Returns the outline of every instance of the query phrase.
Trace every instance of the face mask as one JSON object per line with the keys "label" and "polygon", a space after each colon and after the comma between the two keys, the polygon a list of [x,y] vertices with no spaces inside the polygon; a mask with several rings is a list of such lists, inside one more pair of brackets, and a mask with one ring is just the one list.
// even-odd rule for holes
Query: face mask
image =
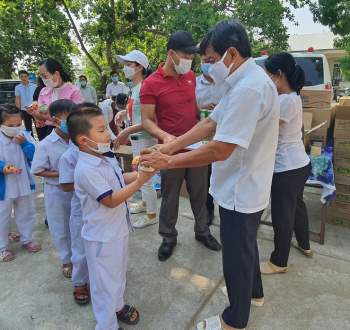
{"label": "face mask", "polygon": [[85,80],[81,80],[83,81],[80,81],[80,86],[82,87],[86,87],[87,83]]}
{"label": "face mask", "polygon": [[63,133],[67,135],[69,134],[68,131],[67,121],[65,120],[61,120],[59,127],[59,128],[62,132]]}
{"label": "face mask", "polygon": [[211,63],[202,63],[201,66],[201,70],[203,74],[208,76],[209,74],[209,70],[212,65]]}
{"label": "face mask", "polygon": [[20,134],[20,133],[23,128],[23,126],[17,127],[11,127],[3,125],[2,126],[1,124],[0,129],[3,133],[4,134],[9,137],[14,137]]}
{"label": "face mask", "polygon": [[127,66],[124,66],[123,69],[124,74],[127,79],[132,79],[134,76],[136,72],[135,68]]}
{"label": "face mask", "polygon": [[117,76],[113,76],[112,78],[112,82],[115,83],[116,83],[120,80],[119,79]]}
{"label": "face mask", "polygon": [[171,58],[173,62],[175,67],[175,71],[179,74],[185,74],[191,70],[192,62],[193,61],[189,59],[179,58],[179,62],[178,66],[177,63],[176,65],[172,57]]}
{"label": "face mask", "polygon": [[223,82],[228,76],[232,67],[233,67],[234,63],[232,63],[228,68],[223,62],[226,56],[227,52],[227,50],[225,53],[219,61],[211,65],[208,72],[211,77],[214,81],[215,84],[219,84]]}
{"label": "face mask", "polygon": [[97,146],[96,148],[88,146],[87,146],[90,150],[95,152],[99,154],[103,154],[111,151],[110,146],[111,143],[110,142],[106,143],[99,143],[87,138],[89,141],[93,142],[98,145]]}
{"label": "face mask", "polygon": [[46,87],[53,88],[57,87],[57,83],[54,83],[52,79],[48,79],[42,78],[43,81]]}
{"label": "face mask", "polygon": [[127,85],[129,88],[130,89],[131,89],[135,86],[133,82],[132,81],[128,81],[127,84]]}

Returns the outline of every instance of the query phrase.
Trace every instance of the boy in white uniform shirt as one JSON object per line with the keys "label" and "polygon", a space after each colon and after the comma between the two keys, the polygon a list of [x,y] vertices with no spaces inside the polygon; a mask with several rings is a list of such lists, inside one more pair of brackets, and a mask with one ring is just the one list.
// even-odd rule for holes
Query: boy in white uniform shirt
{"label": "boy in white uniform shirt", "polygon": [[[69,116],[68,121],[69,132],[72,140],[79,148],[79,157],[74,176],[75,191],[81,203],[83,219],[82,235],[84,242],[89,273],[91,298],[96,322],[96,330],[119,330],[118,320],[131,325],[137,324],[139,320],[139,312],[132,306],[124,305],[124,296],[126,277],[129,227],[131,226],[129,213],[126,202],[154,173],[140,171],[136,179],[136,173],[123,174],[110,148],[111,141],[109,132],[102,113],[94,108],[87,108],[82,111],[76,111]],[[125,186],[124,179],[129,184]]]}
{"label": "boy in white uniform shirt", "polygon": [[41,249],[40,245],[32,241],[32,231],[35,220],[35,203],[33,193],[35,189],[34,181],[30,173],[30,164],[33,158],[35,147],[33,143],[30,143],[23,135],[21,110],[10,104],[4,104],[0,106],[0,261],[7,262],[12,261],[15,257],[14,253],[8,249],[9,237],[9,224],[11,220],[12,211],[14,211],[15,219],[20,234],[19,238],[24,248],[30,252],[37,252]]}
{"label": "boy in white uniform shirt", "polygon": [[69,224],[71,206],[72,192],[64,192],[59,185],[59,160],[62,155],[69,147],[69,138],[66,123],[66,119],[69,113],[74,109],[75,105],[72,101],[63,99],[52,102],[49,107],[49,112],[56,127],[48,136],[39,143],[35,153],[31,168],[31,172],[38,176],[44,177],[44,198],[47,217],[50,232],[55,247],[58,253],[62,263],[62,272],[65,278],[70,278],[72,273],[71,258],[71,244]]}
{"label": "boy in white uniform shirt", "polygon": [[[59,182],[62,190],[68,192],[73,192],[73,196],[71,202],[70,227],[72,256],[71,261],[73,266],[72,275],[72,281],[74,288],[73,296],[77,304],[81,305],[89,303],[90,297],[88,286],[89,279],[88,274],[88,269],[83,239],[81,235],[83,224],[81,206],[78,197],[74,191],[74,174],[79,154],[79,148],[72,142],[69,147],[61,157],[59,163]],[[74,111],[80,110],[81,112],[86,107],[99,109],[94,103],[83,103],[78,105]]]}

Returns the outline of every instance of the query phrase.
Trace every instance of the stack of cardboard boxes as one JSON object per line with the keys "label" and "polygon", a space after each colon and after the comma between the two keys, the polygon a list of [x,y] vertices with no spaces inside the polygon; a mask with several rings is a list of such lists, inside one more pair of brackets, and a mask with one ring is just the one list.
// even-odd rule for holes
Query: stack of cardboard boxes
{"label": "stack of cardboard boxes", "polygon": [[302,90],[301,95],[302,100],[303,104],[304,118],[304,126],[311,121],[311,129],[323,123],[324,125],[311,133],[309,139],[311,143],[316,142],[322,143],[322,145],[326,145],[331,133],[332,121],[334,117],[334,111],[331,106],[332,99],[332,95],[331,91],[327,90]]}
{"label": "stack of cardboard boxes", "polygon": [[328,214],[328,218],[329,222],[350,227],[350,99],[347,106],[343,100],[336,108],[336,113],[334,131],[334,168],[336,187],[336,200],[330,208]]}

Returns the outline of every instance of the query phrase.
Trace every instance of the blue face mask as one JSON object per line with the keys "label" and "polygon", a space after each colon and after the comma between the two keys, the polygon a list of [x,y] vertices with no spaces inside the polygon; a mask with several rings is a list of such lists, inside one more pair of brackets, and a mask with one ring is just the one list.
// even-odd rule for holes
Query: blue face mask
{"label": "blue face mask", "polygon": [[120,79],[116,76],[112,76],[111,80],[112,78],[112,82],[117,83],[119,80]]}
{"label": "blue face mask", "polygon": [[210,63],[202,63],[201,65],[201,69],[202,73],[208,76],[209,76],[209,70],[212,64]]}
{"label": "blue face mask", "polygon": [[67,121],[65,120],[61,120],[59,127],[59,128],[62,132],[63,133],[67,135],[69,134],[68,131]]}

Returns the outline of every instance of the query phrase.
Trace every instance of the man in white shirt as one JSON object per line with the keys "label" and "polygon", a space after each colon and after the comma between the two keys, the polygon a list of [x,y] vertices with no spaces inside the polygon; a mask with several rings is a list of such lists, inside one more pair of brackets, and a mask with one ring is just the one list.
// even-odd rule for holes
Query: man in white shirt
{"label": "man in white shirt", "polygon": [[[264,297],[259,266],[259,256],[257,242],[257,231],[262,213],[268,205],[278,137],[279,121],[279,103],[277,91],[273,83],[261,68],[257,66],[251,56],[251,48],[247,34],[243,26],[235,21],[224,21],[217,24],[208,34],[202,42],[205,47],[207,56],[213,57],[214,63],[208,72],[216,84],[225,81],[229,86],[225,94],[209,118],[200,122],[186,134],[163,146],[159,146],[159,151],[144,151],[141,161],[142,165],[165,169],[202,166],[213,162],[210,192],[220,207],[220,226],[223,249],[223,270],[230,304],[220,316],[215,316],[198,324],[196,329],[226,330],[243,329],[247,326],[251,304],[262,306]],[[186,147],[214,134],[213,140],[201,147],[192,151],[175,154]]]}
{"label": "man in white shirt", "polygon": [[116,96],[121,93],[127,94],[128,95],[130,91],[130,90],[124,83],[119,81],[118,73],[116,71],[112,71],[111,74],[111,78],[112,82],[107,85],[106,92],[106,98],[111,98],[112,96]]}
{"label": "man in white shirt", "polygon": [[78,86],[85,102],[94,103],[92,104],[97,104],[97,96],[95,88],[91,85],[87,83],[87,77],[84,75],[80,75],[79,78],[79,84]]}

